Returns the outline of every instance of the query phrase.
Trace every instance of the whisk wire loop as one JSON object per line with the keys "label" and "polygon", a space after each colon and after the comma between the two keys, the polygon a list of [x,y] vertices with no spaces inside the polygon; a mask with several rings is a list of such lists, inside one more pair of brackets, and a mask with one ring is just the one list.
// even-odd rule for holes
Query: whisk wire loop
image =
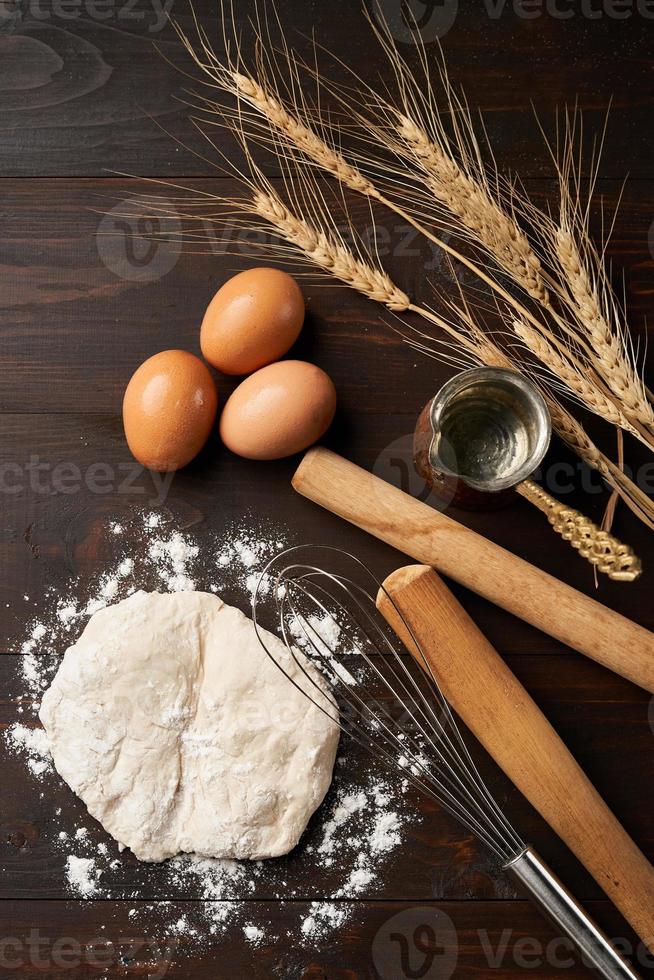
{"label": "whisk wire loop", "polygon": [[[262,572],[252,600],[253,622],[263,649],[302,694],[352,738],[433,801],[445,808],[505,863],[525,847],[483,781],[448,704],[411,629],[390,595],[384,590],[416,651],[413,658],[391,637],[388,625],[376,608],[375,597],[383,587],[360,560],[346,552],[327,546],[301,546],[279,553]],[[260,611],[272,586],[278,625],[284,644],[307,684],[294,680],[260,625]],[[332,561],[348,562],[353,570],[347,574],[331,570],[310,560],[319,551]],[[326,698],[321,675],[329,681],[332,697]],[[362,584],[354,575],[367,581],[374,591]],[[401,712],[399,721],[392,712],[396,706]],[[346,656],[354,674],[342,662]],[[416,671],[416,658],[425,668]]]}

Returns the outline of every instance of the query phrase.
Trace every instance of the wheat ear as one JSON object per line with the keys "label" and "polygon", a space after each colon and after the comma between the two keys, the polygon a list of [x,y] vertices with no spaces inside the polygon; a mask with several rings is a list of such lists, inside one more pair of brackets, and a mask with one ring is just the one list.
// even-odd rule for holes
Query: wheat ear
{"label": "wheat ear", "polygon": [[586,377],[576,369],[574,365],[549,344],[543,336],[522,321],[512,320],[513,330],[526,346],[551,373],[553,377],[560,380],[587,408],[606,420],[640,438],[639,434],[624,415],[611,400],[603,396],[601,392],[587,382]]}
{"label": "wheat ear", "polygon": [[[563,278],[576,306],[576,312],[596,356],[592,362],[583,361],[539,320],[529,317],[530,325],[523,319],[512,318],[513,328],[534,356],[588,408],[608,422],[628,432],[649,448],[653,448],[651,434],[632,422],[654,423],[654,414],[644,394],[640,396],[637,385],[626,377],[626,358],[620,356],[620,344],[599,311],[599,303],[590,288],[590,282],[568,239],[562,271]],[[400,131],[422,167],[427,187],[483,244],[500,266],[571,335],[570,326],[553,309],[540,260],[517,223],[502,210],[480,183],[461,170],[452,156],[445,152],[410,118],[401,115]],[[562,248],[564,237],[560,234],[558,244]]]}
{"label": "wheat ear", "polygon": [[547,308],[550,304],[549,293],[544,280],[542,265],[521,228],[502,209],[478,182],[463,171],[451,154],[446,152],[409,116],[399,111],[396,132],[401,142],[410,152],[421,168],[428,188],[432,193],[489,251],[499,266],[515,279],[530,296]]}
{"label": "wheat ear", "polygon": [[[631,424],[624,429],[635,434],[650,448],[654,448],[649,418],[654,418],[645,389],[626,354],[620,338],[604,325],[590,319],[587,296],[582,303],[553,304],[552,292],[563,301],[570,295],[567,279],[570,269],[556,270],[565,286],[543,267],[541,259],[516,220],[515,212],[545,218],[494,170],[490,175],[483,161],[472,118],[465,99],[454,93],[443,62],[440,67],[440,83],[445,95],[452,135],[446,130],[442,114],[434,103],[424,48],[416,44],[426,82],[422,87],[400,54],[382,15],[380,27],[368,17],[393,69],[400,100],[399,108],[367,87],[368,101],[378,116],[357,112],[358,124],[379,143],[385,140],[399,159],[414,169],[419,182],[412,195],[424,213],[429,213],[428,191],[442,209],[446,220],[453,219],[461,231],[543,309],[545,320],[524,309],[520,315],[544,336],[543,350],[557,349],[561,359],[572,362],[576,373],[585,377],[585,389],[596,388],[593,410],[607,405],[606,420],[615,424],[615,417],[627,418]],[[595,257],[594,267],[605,271],[586,234],[586,254]],[[579,277],[571,280],[578,301],[582,293]],[[380,171],[380,161],[368,156],[367,163]],[[548,317],[560,332],[560,336],[547,326]],[[611,293],[604,273],[603,284],[607,298]],[[401,172],[396,169],[390,182],[390,188]],[[444,222],[437,213],[432,216],[438,225]],[[619,365],[610,355],[620,354]],[[402,180],[397,193],[406,191]],[[599,336],[597,327],[603,327],[603,336]],[[509,304],[516,311],[515,301]]]}
{"label": "wheat ear", "polygon": [[304,257],[324,272],[373,300],[382,303],[392,312],[402,312],[411,309],[411,301],[407,294],[394,284],[390,277],[381,269],[353,255],[351,251],[324,232],[317,230],[305,220],[294,215],[279,196],[271,190],[255,190],[252,199],[252,207],[254,212],[269,223],[279,236],[292,243]]}
{"label": "wheat ear", "polygon": [[597,284],[593,279],[575,238],[572,232],[560,226],[556,230],[555,249],[570,299],[576,310],[580,324],[586,333],[602,368],[602,373],[611,389],[624,407],[624,412],[654,432],[654,411],[647,398],[644,385],[626,353],[618,330],[610,324]]}

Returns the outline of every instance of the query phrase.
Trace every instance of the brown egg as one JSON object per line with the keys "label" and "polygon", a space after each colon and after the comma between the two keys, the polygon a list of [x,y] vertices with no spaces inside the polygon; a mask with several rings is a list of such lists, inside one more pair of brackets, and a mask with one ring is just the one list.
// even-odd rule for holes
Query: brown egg
{"label": "brown egg", "polygon": [[215,384],[207,367],[200,359],[188,352],[180,350],[168,350],[150,357],[134,373],[126,389],[123,402],[123,417],[125,433],[130,450],[138,461],[148,468],[160,472],[174,471],[188,464],[203,447],[214,424],[218,402]]}
{"label": "brown egg", "polygon": [[336,393],[333,383],[326,373],[316,366],[302,361],[291,360],[278,362],[264,367],[241,383],[226,402],[220,421],[220,433],[225,445],[239,455],[250,459],[269,460],[281,458],[303,450],[319,439],[333,421],[336,405]]}
{"label": "brown egg", "polygon": [[301,330],[305,314],[305,303],[297,283],[285,272],[271,268],[255,268],[243,272],[228,280],[217,292],[208,306],[201,327],[201,350],[207,361],[225,374],[234,375],[248,374],[282,357],[295,342]]}

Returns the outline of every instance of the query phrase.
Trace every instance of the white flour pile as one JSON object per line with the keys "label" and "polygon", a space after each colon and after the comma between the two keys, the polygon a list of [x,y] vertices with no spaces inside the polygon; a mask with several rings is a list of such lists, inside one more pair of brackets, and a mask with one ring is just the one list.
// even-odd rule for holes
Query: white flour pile
{"label": "white flour pile", "polygon": [[14,752],[20,752],[24,755],[27,766],[34,776],[41,777],[47,772],[54,772],[53,768],[46,734],[42,728],[31,728],[19,723],[11,726],[5,734],[5,741],[8,747]]}
{"label": "white flour pile", "polygon": [[[332,788],[295,851],[287,858],[262,862],[207,860],[188,855],[157,865],[136,864],[88,815],[78,826],[63,825],[61,806],[53,812],[51,846],[61,854],[64,879],[71,898],[136,899],[143,892],[201,900],[181,916],[169,900],[135,904],[128,916],[148,929],[152,941],[165,941],[171,934],[184,939],[182,948],[190,951],[212,946],[227,938],[253,946],[294,943],[321,943],[355,912],[353,898],[375,895],[390,858],[401,843],[403,827],[415,816],[403,798],[409,783],[396,784],[370,758],[364,773],[347,767],[343,756],[337,761]],[[4,733],[6,749],[22,760],[39,785],[40,796],[70,794],[53,769],[46,737],[36,717],[41,697],[57,669],[65,649],[78,637],[91,614],[139,589],[165,591],[194,590],[212,591],[247,612],[254,590],[272,602],[271,580],[260,577],[268,561],[292,542],[272,527],[225,528],[221,533],[180,532],[159,512],[136,516],[128,527],[132,553],[119,552],[127,521],[110,523],[106,537],[116,557],[89,587],[74,581],[65,595],[53,590],[45,598],[39,619],[30,623],[23,644],[16,701],[21,719]],[[349,652],[342,628],[328,617],[311,617],[307,628],[323,639],[328,669],[337,670],[348,685],[356,683],[357,668],[350,674],[331,654]],[[298,908],[293,928],[279,936],[270,922],[255,921],[243,898],[255,900],[261,895]],[[323,870],[322,879],[331,901],[315,902],[314,872],[317,866]],[[350,754],[353,746],[341,743],[341,753]],[[301,629],[295,631],[300,646],[304,642]]]}

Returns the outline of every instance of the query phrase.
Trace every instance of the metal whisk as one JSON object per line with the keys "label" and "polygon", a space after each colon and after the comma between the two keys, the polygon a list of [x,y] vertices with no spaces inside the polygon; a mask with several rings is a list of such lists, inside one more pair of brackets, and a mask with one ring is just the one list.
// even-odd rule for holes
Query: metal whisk
{"label": "metal whisk", "polygon": [[[501,863],[504,871],[529,894],[530,898],[576,946],[588,962],[609,980],[638,980],[638,976],[531,847],[520,838],[486,786],[460,732],[451,709],[409,625],[390,595],[384,591],[416,649],[418,663],[404,648],[376,608],[375,598],[383,586],[355,556],[331,547],[300,546],[282,552],[271,561],[261,575],[251,604],[255,629],[265,652],[296,687],[347,734],[446,810],[488,847]],[[287,648],[307,682],[300,686],[288,673],[261,623],[267,596],[273,594],[279,631]],[[330,683],[333,701],[324,698],[324,679]]]}

